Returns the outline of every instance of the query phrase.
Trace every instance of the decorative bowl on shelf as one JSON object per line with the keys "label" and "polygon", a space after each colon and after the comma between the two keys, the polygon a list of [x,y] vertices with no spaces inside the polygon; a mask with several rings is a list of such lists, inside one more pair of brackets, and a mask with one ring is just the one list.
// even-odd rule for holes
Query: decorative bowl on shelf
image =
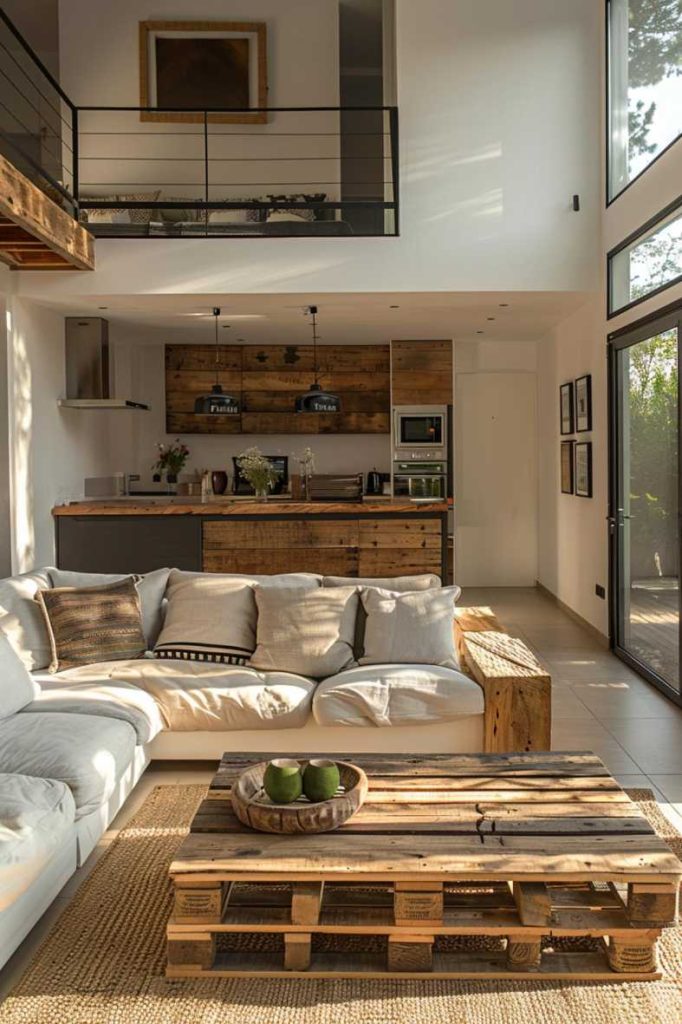
{"label": "decorative bowl on shelf", "polygon": [[[241,773],[231,789],[231,800],[234,813],[243,824],[259,831],[282,834],[321,833],[335,830],[352,817],[363,804],[368,788],[367,778],[363,770],[347,762],[335,761],[339,771],[340,783],[337,793],[329,799],[314,803],[302,796],[292,802],[281,804],[273,802],[264,789],[264,777],[269,762],[261,762],[250,767]],[[300,764],[302,772],[307,762],[303,760]]]}

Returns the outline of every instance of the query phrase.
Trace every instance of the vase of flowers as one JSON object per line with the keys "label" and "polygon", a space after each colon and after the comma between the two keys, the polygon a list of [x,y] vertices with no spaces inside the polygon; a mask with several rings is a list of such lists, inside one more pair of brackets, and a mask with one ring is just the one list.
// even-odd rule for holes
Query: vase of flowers
{"label": "vase of flowers", "polygon": [[280,476],[280,472],[260,451],[255,445],[247,449],[238,456],[237,461],[241,476],[253,487],[257,500],[266,501],[270,490]]}
{"label": "vase of flowers", "polygon": [[310,483],[315,467],[315,459],[314,454],[311,448],[307,446],[297,457],[299,464],[299,468],[301,488],[301,498],[305,501],[311,500],[311,494]]}
{"label": "vase of flowers", "polygon": [[172,484],[177,482],[178,475],[183,469],[189,457],[189,448],[177,437],[175,441],[170,444],[157,443],[157,460],[152,467],[156,475],[160,476],[165,473],[167,482]]}

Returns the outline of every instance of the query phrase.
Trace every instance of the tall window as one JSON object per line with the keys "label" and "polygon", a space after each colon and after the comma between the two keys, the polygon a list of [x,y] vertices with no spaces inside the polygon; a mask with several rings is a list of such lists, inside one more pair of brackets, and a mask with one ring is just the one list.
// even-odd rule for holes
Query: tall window
{"label": "tall window", "polygon": [[682,134],[682,0],[608,0],[609,37],[608,41],[609,115],[609,200],[613,199],[667,147]]}

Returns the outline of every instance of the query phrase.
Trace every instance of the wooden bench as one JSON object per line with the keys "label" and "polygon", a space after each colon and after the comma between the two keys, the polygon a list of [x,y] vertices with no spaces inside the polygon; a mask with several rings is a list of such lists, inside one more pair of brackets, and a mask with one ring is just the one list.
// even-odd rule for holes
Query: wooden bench
{"label": "wooden bench", "polygon": [[551,676],[523,641],[508,635],[488,606],[457,609],[455,620],[456,645],[462,667],[483,689],[485,698],[484,751],[488,753],[547,750],[551,748]]}

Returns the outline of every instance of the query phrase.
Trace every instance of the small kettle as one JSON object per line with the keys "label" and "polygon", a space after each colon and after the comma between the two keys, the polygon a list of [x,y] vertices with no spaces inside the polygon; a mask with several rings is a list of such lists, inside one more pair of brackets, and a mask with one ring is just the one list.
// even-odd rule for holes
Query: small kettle
{"label": "small kettle", "polygon": [[377,495],[381,493],[381,475],[374,466],[372,471],[368,472],[367,477],[367,482],[366,493],[369,495]]}

